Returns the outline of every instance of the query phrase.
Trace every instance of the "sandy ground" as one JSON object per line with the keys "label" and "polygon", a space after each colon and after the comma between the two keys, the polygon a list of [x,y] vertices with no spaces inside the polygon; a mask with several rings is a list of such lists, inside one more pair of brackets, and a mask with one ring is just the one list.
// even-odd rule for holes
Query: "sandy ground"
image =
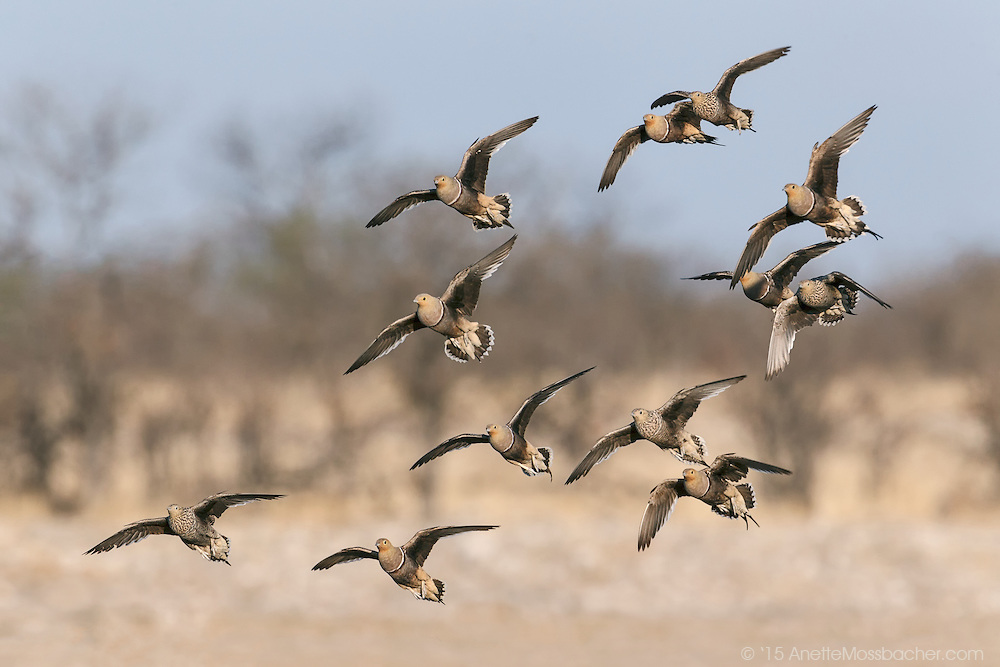
{"label": "sandy ground", "polygon": [[[446,606],[424,602],[397,588],[372,560],[345,564],[320,573],[309,570],[315,562],[344,546],[372,546],[379,536],[401,543],[423,524],[417,520],[356,522],[297,512],[288,500],[231,510],[220,521],[220,529],[232,538],[232,567],[205,561],[174,538],[157,537],[105,554],[85,556],[81,553],[130,520],[157,514],[154,509],[121,507],[110,514],[59,519],[15,511],[0,518],[0,665],[180,665],[193,661],[247,665],[404,664],[483,665],[736,664],[805,663],[804,649],[922,650],[924,654],[900,654],[906,664],[941,664],[925,652],[976,649],[982,665],[1000,662],[1000,534],[996,520],[838,522],[770,513],[759,530],[716,517],[692,501],[677,511],[646,552],[636,553],[635,541],[641,507],[557,511],[526,517],[518,506],[494,514],[499,530],[451,537],[438,543],[426,566],[432,575],[447,581]],[[455,517],[441,523],[482,523],[478,516]]]}

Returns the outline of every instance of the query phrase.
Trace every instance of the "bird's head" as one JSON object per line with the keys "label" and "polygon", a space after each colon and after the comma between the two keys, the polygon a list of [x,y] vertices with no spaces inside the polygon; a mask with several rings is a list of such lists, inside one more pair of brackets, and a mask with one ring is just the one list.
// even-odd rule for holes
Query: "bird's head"
{"label": "bird's head", "polygon": [[382,552],[393,548],[393,546],[388,539],[384,538],[379,538],[376,542],[376,547],[379,552]]}
{"label": "bird's head", "polygon": [[647,135],[656,141],[660,141],[664,140],[669,132],[669,125],[667,120],[664,116],[660,116],[655,114],[647,114],[643,116],[644,127]]}

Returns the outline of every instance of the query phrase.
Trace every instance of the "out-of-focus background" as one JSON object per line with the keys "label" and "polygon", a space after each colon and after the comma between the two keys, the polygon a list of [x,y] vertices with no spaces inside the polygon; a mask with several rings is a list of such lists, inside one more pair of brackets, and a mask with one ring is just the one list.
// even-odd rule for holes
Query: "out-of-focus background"
{"label": "out-of-focus background", "polygon": [[[268,664],[388,663],[597,665],[632,660],[759,664],[822,648],[901,651],[908,662],[931,662],[950,649],[987,663],[1000,652],[997,485],[1000,478],[1000,235],[995,203],[997,76],[997,5],[847,2],[824,7],[788,2],[687,6],[609,3],[303,3],[5,3],[0,19],[0,621],[2,664],[176,664],[197,660]],[[879,104],[868,130],[841,163],[840,191],[865,200],[868,224],[885,239],[857,238],[804,267],[800,279],[842,270],[893,305],[890,311],[864,299],[844,324],[801,332],[785,373],[763,382],[771,314],[720,283],[682,282],[680,277],[734,267],[751,224],[784,203],[783,183],[804,179],[810,148],[870,104]],[[372,231],[363,225],[392,198],[454,171],[472,140],[536,113],[541,120],[493,158],[487,190],[511,193],[518,241],[506,263],[484,286],[477,318],[495,328],[496,347],[482,364],[453,364],[436,335],[417,333],[390,355],[345,378],[342,373],[385,325],[410,311],[414,293],[442,291],[452,275],[507,239],[507,231],[473,232],[470,222],[438,203],[427,203]],[[646,552],[636,553],[636,531],[651,487],[684,467],[646,442],[622,450],[571,487],[561,482],[599,436],[628,422],[633,407],[657,407],[679,389],[741,373],[749,378],[702,405],[689,424],[715,454],[733,451],[795,470],[788,479],[753,475],[760,529],[720,518],[686,498]],[[615,140],[669,89],[707,89],[736,61],[790,43],[790,55],[737,80],[733,100],[756,110],[753,134],[704,125],[725,147],[644,144],[628,161],[609,191],[597,193],[597,182]],[[232,540],[232,569],[203,561],[173,538],[157,537],[104,555],[80,555],[123,525],[221,490],[286,493],[286,499],[231,510],[218,525]],[[418,528],[451,523],[498,523],[498,531],[452,537],[437,545],[426,568],[449,585],[445,607],[412,600],[369,561],[311,573],[311,565],[341,547],[407,540]],[[532,391],[593,364],[598,367],[537,410],[527,435],[554,450],[555,481],[526,478],[487,447],[470,447],[411,472],[412,461],[446,438],[507,420]],[[823,235],[811,224],[781,232],[762,261],[766,268]]]}

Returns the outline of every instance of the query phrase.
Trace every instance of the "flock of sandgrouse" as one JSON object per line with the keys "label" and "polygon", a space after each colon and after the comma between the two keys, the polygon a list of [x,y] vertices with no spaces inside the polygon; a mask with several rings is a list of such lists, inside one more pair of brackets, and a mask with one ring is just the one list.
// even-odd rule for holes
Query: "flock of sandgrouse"
{"label": "flock of sandgrouse", "polygon": [[[841,272],[801,281],[794,292],[789,285],[807,261],[826,253],[841,242],[866,233],[880,239],[860,218],[866,210],[858,197],[836,198],[839,159],[861,135],[876,107],[872,106],[852,119],[821,144],[814,145],[803,185],[786,184],[787,204],[755,224],[735,270],[703,274],[691,280],[730,280],[730,290],[740,283],[747,297],[773,310],[774,317],[765,379],[774,378],[788,363],[796,332],[813,324],[834,325],[853,312],[860,292],[888,309],[889,305]],[[679,496],[699,499],[721,516],[757,523],[749,512],[756,504],[753,488],[743,480],[751,470],[788,475],[789,470],[732,454],[722,454],[708,464],[704,439],[686,430],[686,424],[701,403],[746,378],[737,376],[680,390],[658,409],[633,409],[632,422],[601,437],[564,483],[576,482],[620,448],[643,439],[698,467],[685,468],[682,478],[663,481],[652,490],[639,528],[638,549],[645,549],[671,513]],[[424,293],[415,296],[416,310],[387,326],[344,374],[350,373],[390,352],[411,333],[427,327],[445,337],[445,354],[458,362],[484,359],[495,340],[491,327],[471,320],[483,282],[499,268],[514,246],[516,234],[492,252],[456,274],[440,297]],[[717,143],[715,138],[701,132],[701,120],[739,132],[752,129],[753,110],[736,107],[729,99],[737,77],[786,56],[789,46],[748,58],[727,69],[712,92],[673,91],[653,101],[652,108],[675,103],[667,115],[646,114],[642,125],[627,130],[615,145],[599,183],[599,192],[611,186],[619,170],[640,142]],[[513,124],[470,145],[455,176],[436,176],[433,189],[412,191],[397,198],[372,218],[367,227],[379,226],[417,204],[437,199],[471,219],[476,230],[511,226],[509,194],[486,195],[485,184],[490,157],[508,141],[534,125],[537,116]],[[92,554],[131,544],[153,534],[172,534],[208,559],[228,563],[229,539],[217,532],[214,522],[227,508],[282,495],[219,493],[191,507],[168,506],[168,516],[132,523],[85,553]],[[439,538],[464,532],[492,530],[493,524],[425,528],[399,548],[380,537],[374,550],[357,547],[343,549],[314,565],[314,571],[363,558],[377,559],[384,571],[401,587],[423,600],[443,602],[445,584],[424,572],[423,563]],[[552,478],[552,450],[532,445],[524,435],[534,411],[565,386],[590,371],[592,367],[549,385],[527,398],[508,422],[488,424],[484,433],[458,435],[438,445],[414,463],[411,471],[449,452],[478,443],[489,443],[503,458],[530,476],[546,473]],[[829,240],[793,252],[773,268],[760,274],[751,270],[776,234],[787,226],[809,220],[824,229]]]}

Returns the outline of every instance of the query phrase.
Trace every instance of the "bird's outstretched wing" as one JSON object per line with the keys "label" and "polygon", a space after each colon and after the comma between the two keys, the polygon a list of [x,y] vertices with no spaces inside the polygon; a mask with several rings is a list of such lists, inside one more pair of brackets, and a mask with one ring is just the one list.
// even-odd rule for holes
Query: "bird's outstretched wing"
{"label": "bird's outstretched wing", "polygon": [[525,400],[508,424],[510,428],[523,437],[528,423],[536,408],[543,404],[561,389],[574,380],[595,368],[593,366],[557,382],[551,384],[540,390]]}
{"label": "bird's outstretched wing", "polygon": [[681,100],[690,98],[692,92],[688,91],[682,91],[678,90],[667,93],[654,100],[650,108],[653,109],[672,103],[677,102]]}
{"label": "bird's outstretched wing", "polygon": [[614,147],[601,177],[598,192],[605,190],[613,184],[618,172],[640,143],[645,142],[650,139],[643,124],[629,129],[619,138]]}
{"label": "bird's outstretched wing", "polygon": [[814,279],[839,286],[840,287],[846,287],[852,290],[862,293],[880,305],[885,308],[892,308],[889,304],[882,300],[867,289],[849,277],[842,273],[838,272],[832,272],[825,276]]}
{"label": "bird's outstretched wing", "polygon": [[123,547],[146,538],[150,535],[163,534],[174,534],[170,528],[166,517],[161,517],[141,520],[130,524],[85,552],[85,554],[94,554],[108,551],[117,547]]}
{"label": "bird's outstretched wing", "polygon": [[743,479],[748,473],[750,469],[770,474],[791,475],[791,471],[781,467],[729,453],[717,456],[711,465],[709,471],[711,475],[717,475],[734,482]]}
{"label": "bird's outstretched wing", "polygon": [[715,396],[731,386],[745,379],[746,375],[741,375],[680,390],[658,409],[662,418],[673,425],[679,427],[683,427],[695,412],[702,401]]}
{"label": "bird's outstretched wing", "polygon": [[247,504],[252,502],[282,498],[284,494],[251,494],[229,493],[220,493],[210,496],[191,508],[194,513],[204,519],[220,517],[226,509]]}
{"label": "bird's outstretched wing", "polygon": [[675,507],[678,497],[682,495],[687,495],[684,489],[683,480],[677,479],[664,481],[653,488],[642,518],[638,538],[638,550],[641,551],[648,547],[655,535],[672,513]]}
{"label": "bird's outstretched wing", "polygon": [[781,290],[788,286],[800,270],[807,262],[820,256],[841,244],[834,241],[826,241],[802,248],[791,253],[770,271],[771,277],[776,287]]}
{"label": "bird's outstretched wing", "polygon": [[461,164],[455,179],[480,192],[484,192],[490,157],[510,140],[528,129],[538,120],[538,115],[510,125],[486,137],[476,140],[465,153]]}
{"label": "bird's outstretched wing", "polygon": [[772,237],[791,223],[787,218],[787,207],[782,207],[761,220],[750,228],[751,232],[749,239],[733,273],[730,285],[730,289],[734,288],[745,274],[751,270],[758,260],[762,257],[768,246]]}
{"label": "bird's outstretched wing", "polygon": [[435,188],[428,190],[418,190],[407,193],[397,198],[378,213],[367,223],[366,228],[371,228],[380,225],[389,220],[399,215],[404,211],[421,203],[437,199],[437,193]]}
{"label": "bird's outstretched wing", "polygon": [[410,334],[424,326],[418,319],[415,312],[397,320],[384,329],[361,355],[357,359],[345,373],[349,374],[376,359],[387,354],[397,346]]}
{"label": "bird's outstretched wing", "polygon": [[797,296],[793,296],[781,302],[775,310],[769,347],[765,380],[769,380],[779,374],[789,362],[791,350],[794,344],[795,336],[798,331],[811,325],[818,319],[818,314],[810,314],[803,311],[799,305]]}
{"label": "bird's outstretched wing", "polygon": [[428,528],[417,532],[402,548],[405,553],[419,566],[422,566],[434,545],[441,538],[465,532],[476,531],[485,531],[495,529],[497,525],[465,525],[463,526],[452,526]]}
{"label": "bird's outstretched wing", "polygon": [[787,54],[791,47],[787,46],[768,51],[741,61],[727,69],[723,74],[713,91],[716,96],[729,101],[733,85],[738,77],[743,74],[759,68]]}
{"label": "bird's outstretched wing", "polygon": [[571,473],[564,484],[569,484],[585,476],[593,467],[606,459],[618,449],[633,443],[641,438],[633,422],[605,435],[595,444]]}
{"label": "bird's outstretched wing", "polygon": [[420,458],[411,466],[410,470],[413,470],[449,452],[467,447],[473,444],[490,442],[487,434],[463,434],[451,438],[435,447]]}
{"label": "bird's outstretched wing", "polygon": [[516,234],[506,242],[474,264],[457,273],[451,281],[441,299],[448,306],[462,313],[467,317],[471,316],[478,302],[482,282],[491,276],[500,266],[509,254],[517,238]]}
{"label": "bird's outstretched wing", "polygon": [[313,570],[325,570],[337,564],[355,561],[362,559],[378,559],[378,552],[374,550],[368,549],[361,547],[352,547],[343,549],[323,559],[311,568]]}
{"label": "bird's outstretched wing", "polygon": [[811,156],[807,175],[803,185],[827,197],[836,198],[837,189],[839,160],[858,139],[865,129],[872,114],[877,107],[873,105],[849,121],[821,144],[814,147]]}
{"label": "bird's outstretched wing", "polygon": [[686,280],[731,280],[733,276],[733,271],[717,271],[681,279]]}

